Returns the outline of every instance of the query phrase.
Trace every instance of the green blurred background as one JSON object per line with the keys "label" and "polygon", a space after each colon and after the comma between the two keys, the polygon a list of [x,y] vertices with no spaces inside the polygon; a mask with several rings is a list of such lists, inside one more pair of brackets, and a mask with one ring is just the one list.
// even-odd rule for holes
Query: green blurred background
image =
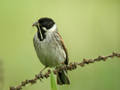
{"label": "green blurred background", "polygon": [[[39,61],[36,55],[33,45],[33,37],[36,32],[36,29],[32,27],[32,23],[36,21],[42,17],[51,17],[56,21],[59,31],[63,38],[69,53],[70,61],[74,62],[80,62],[84,58],[94,58],[100,55],[107,55],[113,52],[113,51],[120,52],[120,0],[0,0],[0,58],[3,62],[4,74],[4,90],[8,90],[9,86],[13,86],[17,85],[22,81],[26,79],[31,79],[36,74],[40,71],[43,66]],[[69,76],[72,83],[68,86],[58,86],[59,90],[120,90],[120,60],[116,58],[104,62],[100,62],[93,64],[88,65],[83,68],[79,68],[69,73]],[[41,82],[36,83],[38,84],[28,86],[23,88],[23,90],[50,90],[50,79],[45,79]]]}

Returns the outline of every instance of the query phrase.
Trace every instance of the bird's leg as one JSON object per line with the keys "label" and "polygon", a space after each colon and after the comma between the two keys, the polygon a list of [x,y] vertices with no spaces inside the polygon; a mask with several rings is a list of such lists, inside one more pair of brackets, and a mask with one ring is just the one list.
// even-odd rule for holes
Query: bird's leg
{"label": "bird's leg", "polygon": [[41,75],[42,73],[47,67],[45,66],[40,72]]}

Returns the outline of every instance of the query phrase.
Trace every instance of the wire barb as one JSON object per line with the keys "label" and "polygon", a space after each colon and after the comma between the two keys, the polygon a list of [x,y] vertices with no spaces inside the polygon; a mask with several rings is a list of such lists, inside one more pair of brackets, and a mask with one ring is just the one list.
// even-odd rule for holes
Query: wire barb
{"label": "wire barb", "polygon": [[[76,62],[72,63],[72,62],[67,65],[65,65],[59,68],[57,68],[54,70],[53,71],[54,74],[56,75],[58,71],[64,70],[71,71],[76,69],[78,67],[76,66],[85,67],[83,66],[87,65],[91,63],[95,63],[97,61],[106,61],[107,59],[115,57],[120,58],[120,53],[115,53],[114,51],[111,55],[105,56],[98,56],[97,58],[91,59],[83,59],[83,61],[81,62]],[[33,79],[27,80],[21,82],[20,85],[19,85],[15,87],[10,87],[10,90],[20,90],[25,86],[28,84],[34,84],[38,81],[36,80],[41,80],[45,78],[48,79],[46,78],[50,77],[51,71],[49,68],[48,71],[44,74],[40,74],[42,73],[35,75],[35,77]]]}

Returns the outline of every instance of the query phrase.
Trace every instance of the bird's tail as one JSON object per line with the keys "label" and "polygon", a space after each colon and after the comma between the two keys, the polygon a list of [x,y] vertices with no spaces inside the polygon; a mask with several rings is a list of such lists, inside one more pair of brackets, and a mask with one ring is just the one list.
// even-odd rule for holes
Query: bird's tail
{"label": "bird's tail", "polygon": [[70,84],[69,77],[68,79],[67,72],[64,70],[60,71],[59,71],[57,75],[57,84],[62,85],[66,84]]}

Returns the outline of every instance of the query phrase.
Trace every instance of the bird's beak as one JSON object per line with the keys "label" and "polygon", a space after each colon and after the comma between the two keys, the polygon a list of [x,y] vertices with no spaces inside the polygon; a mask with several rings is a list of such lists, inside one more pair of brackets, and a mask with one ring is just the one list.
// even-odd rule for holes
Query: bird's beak
{"label": "bird's beak", "polygon": [[38,22],[36,22],[32,24],[33,27],[38,25]]}

